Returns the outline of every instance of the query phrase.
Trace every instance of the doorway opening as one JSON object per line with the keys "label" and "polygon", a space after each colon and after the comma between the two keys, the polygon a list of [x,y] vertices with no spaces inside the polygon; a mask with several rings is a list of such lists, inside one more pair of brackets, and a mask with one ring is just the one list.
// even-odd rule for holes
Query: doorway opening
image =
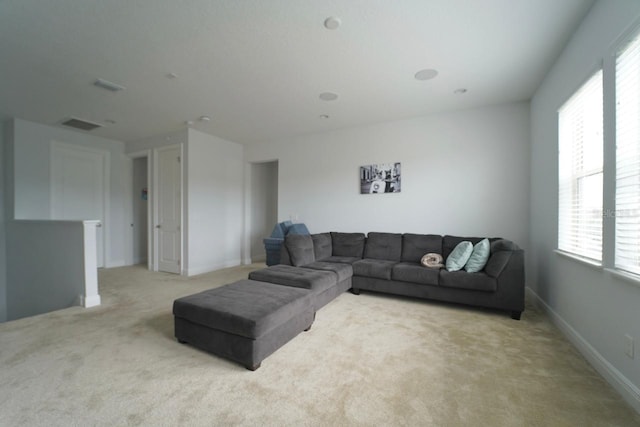
{"label": "doorway opening", "polygon": [[149,237],[148,228],[149,206],[148,157],[139,157],[133,159],[133,217],[131,225],[133,236],[133,264],[148,264],[149,256],[148,257]]}
{"label": "doorway opening", "polygon": [[262,262],[266,261],[266,254],[263,241],[264,238],[269,236],[278,219],[278,160],[259,163],[251,163],[251,183],[249,237],[250,251],[250,257],[252,262]]}

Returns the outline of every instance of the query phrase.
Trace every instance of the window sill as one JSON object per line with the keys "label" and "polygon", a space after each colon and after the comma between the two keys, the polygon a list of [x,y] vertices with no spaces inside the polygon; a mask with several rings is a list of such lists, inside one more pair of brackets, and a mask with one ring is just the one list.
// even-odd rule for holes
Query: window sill
{"label": "window sill", "polygon": [[557,249],[555,249],[554,252],[559,255],[566,258],[576,261],[580,263],[596,269],[601,270],[602,268],[602,263],[597,261],[586,258],[573,254]]}
{"label": "window sill", "polygon": [[610,268],[606,268],[605,271],[615,277],[623,280],[633,285],[640,287],[640,276],[632,273],[627,272],[620,270]]}

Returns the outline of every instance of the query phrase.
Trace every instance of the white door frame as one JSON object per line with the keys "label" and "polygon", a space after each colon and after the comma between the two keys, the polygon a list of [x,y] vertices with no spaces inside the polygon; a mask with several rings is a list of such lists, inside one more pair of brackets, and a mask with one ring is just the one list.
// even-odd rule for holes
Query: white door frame
{"label": "white door frame", "polygon": [[[106,268],[111,266],[111,260],[109,256],[110,250],[110,232],[111,228],[110,213],[110,153],[109,151],[52,140],[50,145],[49,162],[50,167],[49,174],[49,183],[50,187],[49,191],[50,197],[54,192],[54,184],[53,169],[51,165],[53,161],[53,153],[55,149],[82,151],[100,155],[102,159],[103,169],[103,187],[102,191],[103,207],[103,254],[102,265]],[[49,218],[54,218],[54,205],[50,199],[49,206]]]}
{"label": "white door frame", "polygon": [[149,253],[149,258],[152,262],[153,271],[159,271],[159,242],[157,225],[159,208],[158,202],[159,162],[159,153],[163,151],[179,148],[180,156],[180,175],[181,179],[180,202],[180,211],[181,215],[180,222],[180,275],[186,275],[185,248],[185,236],[186,232],[185,221],[185,199],[186,189],[185,167],[184,162],[185,158],[184,153],[184,144],[180,143],[156,148],[153,149],[153,158],[152,187],[151,193],[153,193],[152,202],[151,206],[153,206],[152,212],[149,223],[151,231],[150,236],[152,236],[152,247]]}

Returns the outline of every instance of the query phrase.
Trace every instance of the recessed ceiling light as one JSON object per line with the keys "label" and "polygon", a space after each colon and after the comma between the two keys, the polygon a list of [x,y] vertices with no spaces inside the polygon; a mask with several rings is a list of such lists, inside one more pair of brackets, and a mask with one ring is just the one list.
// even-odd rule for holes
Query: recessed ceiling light
{"label": "recessed ceiling light", "polygon": [[332,17],[328,17],[324,22],[325,29],[326,28],[332,30],[336,29],[340,26],[341,22],[339,18]]}
{"label": "recessed ceiling light", "polygon": [[454,94],[460,95],[461,94],[465,94],[467,91],[467,89],[465,88],[459,88],[454,91]]}
{"label": "recessed ceiling light", "polygon": [[329,117],[329,115],[323,114],[318,117],[321,119],[328,119]]}
{"label": "recessed ceiling light", "polygon": [[438,71],[434,69],[424,69],[419,71],[414,75],[415,79],[423,81],[425,80],[429,80],[434,78],[438,75]]}
{"label": "recessed ceiling light", "polygon": [[321,93],[319,96],[320,99],[326,101],[332,101],[337,99],[338,97],[338,95],[334,93],[330,92],[324,92],[325,93]]}
{"label": "recessed ceiling light", "polygon": [[208,116],[203,115],[198,118],[199,121],[204,122],[210,122],[211,120],[212,119]]}
{"label": "recessed ceiling light", "polygon": [[187,126],[192,126],[194,123],[194,121],[190,120],[188,120],[183,123]]}
{"label": "recessed ceiling light", "polygon": [[166,77],[170,79],[175,79],[179,76],[175,73],[172,72],[167,74],[166,73]]}

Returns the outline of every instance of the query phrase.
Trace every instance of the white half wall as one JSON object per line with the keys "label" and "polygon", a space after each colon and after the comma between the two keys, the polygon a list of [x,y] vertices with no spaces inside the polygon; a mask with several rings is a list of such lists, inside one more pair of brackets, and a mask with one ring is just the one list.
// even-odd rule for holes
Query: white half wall
{"label": "white half wall", "polygon": [[[640,412],[640,358],[637,353],[640,340],[640,285],[615,277],[604,270],[556,254],[558,221],[558,133],[557,110],[603,62],[608,63],[612,57],[611,47],[630,26],[640,22],[640,3],[636,0],[599,0],[593,7],[537,91],[531,103],[531,220],[530,231],[531,241],[527,268],[529,285],[560,328],[602,375]],[[605,97],[605,128],[610,130],[614,119],[611,109],[614,84],[613,75],[605,69],[604,77]],[[636,355],[634,359],[625,356],[625,334],[635,337]],[[612,143],[605,129],[607,144]]]}
{"label": "white half wall", "polygon": [[50,219],[51,207],[50,193],[51,189],[50,176],[50,167],[51,145],[53,141],[108,151],[110,155],[109,210],[107,214],[109,221],[107,231],[109,242],[106,255],[106,267],[126,265],[126,255],[131,236],[128,213],[132,209],[128,189],[132,186],[128,180],[130,176],[131,162],[124,154],[124,143],[86,134],[18,119],[12,119],[13,133],[12,147],[13,175],[9,184],[13,186],[14,196],[12,218],[28,220]]}
{"label": "white half wall", "polygon": [[[305,223],[312,233],[329,231],[366,232],[372,231],[446,234],[468,236],[501,236],[512,240],[524,248],[528,247],[529,193],[529,103],[514,103],[506,105],[434,115],[299,137],[276,144],[257,145],[246,148],[246,161],[257,162],[277,159],[279,163],[278,213],[280,221],[293,218]],[[359,167],[367,164],[401,162],[402,172],[402,193],[359,195]]]}
{"label": "white half wall", "polygon": [[243,188],[244,184],[243,157],[243,147],[239,144],[227,141],[189,128],[187,148],[187,194],[187,275],[195,275],[222,268],[241,264],[242,237],[243,233]]}
{"label": "white half wall", "polygon": [[[92,306],[101,304],[98,291],[95,242],[95,221],[58,221],[16,220],[7,222],[7,243],[11,249],[7,255],[8,272],[7,277],[10,285],[7,292],[8,321],[78,305]],[[89,238],[85,240],[85,233],[93,233]],[[87,244],[88,250],[84,251]]]}

